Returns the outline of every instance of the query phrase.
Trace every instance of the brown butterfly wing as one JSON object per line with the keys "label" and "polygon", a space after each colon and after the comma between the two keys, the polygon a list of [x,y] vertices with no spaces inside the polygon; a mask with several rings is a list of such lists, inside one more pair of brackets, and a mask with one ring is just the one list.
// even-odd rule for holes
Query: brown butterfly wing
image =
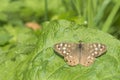
{"label": "brown butterfly wing", "polygon": [[79,55],[80,57],[79,53],[78,44],[74,43],[57,43],[59,44],[55,44],[54,48],[56,52],[57,52],[64,57],[64,58],[68,65],[73,66],[79,64]]}
{"label": "brown butterfly wing", "polygon": [[96,43],[89,44],[87,43],[88,44],[84,43],[77,44],[75,43],[57,43],[59,44],[55,44],[54,48],[56,52],[57,52],[64,57],[65,61],[67,61],[68,65],[74,66],[75,65],[80,64],[85,66],[89,66],[94,62],[95,58],[103,54],[106,50],[106,46],[104,44]]}
{"label": "brown butterfly wing", "polygon": [[85,44],[81,43],[82,47],[81,48],[81,52],[80,56],[81,54],[80,60],[80,64],[84,65],[85,66],[89,66],[94,62],[95,58],[103,54],[106,50],[106,46],[103,44],[97,43],[89,44]]}

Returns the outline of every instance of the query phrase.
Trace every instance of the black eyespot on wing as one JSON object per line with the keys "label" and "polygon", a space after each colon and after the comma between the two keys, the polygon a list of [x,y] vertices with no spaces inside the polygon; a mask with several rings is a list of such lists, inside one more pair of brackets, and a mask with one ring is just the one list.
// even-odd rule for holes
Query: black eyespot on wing
{"label": "black eyespot on wing", "polygon": [[103,45],[100,46],[101,50],[102,49],[106,47]]}

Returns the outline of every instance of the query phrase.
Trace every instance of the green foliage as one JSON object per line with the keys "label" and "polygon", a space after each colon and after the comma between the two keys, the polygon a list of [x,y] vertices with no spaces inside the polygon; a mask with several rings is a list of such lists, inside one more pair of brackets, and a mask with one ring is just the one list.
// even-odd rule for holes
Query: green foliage
{"label": "green foliage", "polygon": [[[118,0],[0,0],[0,80],[119,80],[120,78],[119,74],[120,74],[120,47],[120,41],[116,39],[109,34],[111,34],[120,40],[120,1]],[[68,66],[63,59],[63,58],[56,54],[53,49],[53,45],[58,42],[74,42],[79,43],[77,42],[82,41],[88,43],[96,42],[103,43],[107,46],[107,50],[106,54],[96,59],[95,63],[91,67],[86,67],[79,65],[72,67]],[[43,24],[41,30],[36,31],[23,27],[27,22],[32,22],[34,21],[40,24]],[[65,20],[59,20],[63,18]]]}
{"label": "green foliage", "polygon": [[0,45],[5,45],[7,42],[8,44],[8,42],[11,37],[7,32],[5,29],[1,28],[0,29]]}
{"label": "green foliage", "polygon": [[[35,1],[31,0],[1,0],[0,5],[0,20],[3,24],[3,22],[17,25],[20,24],[22,24],[23,22],[32,21],[30,20],[34,21],[41,22],[45,21],[45,0],[33,0]],[[62,1],[58,1],[54,0],[53,1],[49,1],[46,3],[51,3],[46,5],[48,5],[48,9],[49,9],[48,13],[47,13],[50,18],[52,14],[53,16],[53,14],[63,12],[65,10],[62,5],[61,2]],[[58,10],[59,7],[59,12]],[[59,4],[56,4],[57,3]]]}
{"label": "green foliage", "polygon": [[111,33],[113,35],[119,39],[120,37],[120,27],[119,29],[120,22],[119,24],[120,18],[120,1],[118,0],[51,0],[53,1],[47,0],[33,0],[35,1],[29,0],[1,0],[0,7],[0,26],[1,24],[3,25],[7,23],[17,25],[23,25],[25,21],[26,22],[31,21],[36,21],[40,23],[41,23],[47,20],[54,20],[65,19],[76,22],[77,24],[81,24],[81,21],[86,24],[87,24],[88,27],[100,29],[100,30]]}
{"label": "green foliage", "polygon": [[[5,39],[4,41],[8,42],[7,43],[7,44],[2,45],[4,46],[0,46],[0,69],[1,67],[0,71],[0,75],[1,73],[0,78],[2,80],[18,80],[18,76],[17,78],[16,75],[17,73],[18,75],[17,70],[19,70],[19,66],[22,64],[23,67],[24,63],[28,61],[30,56],[27,55],[34,55],[30,53],[33,51],[34,51],[35,47],[36,47],[37,37],[33,31],[24,27],[12,27],[11,25],[7,25],[3,27],[5,28],[3,30],[1,27],[0,31],[5,30],[4,34],[6,35],[2,35],[5,37]],[[0,36],[0,40],[3,40],[4,39],[2,36],[1,38]],[[13,36],[10,38],[6,38],[7,36]]]}
{"label": "green foliage", "polygon": [[[9,33],[9,35],[13,36],[12,38],[8,39],[9,42],[10,43],[0,47],[0,79],[3,80],[119,80],[120,78],[119,74],[120,72],[120,64],[119,59],[120,61],[120,54],[119,56],[120,50],[120,41],[119,41],[110,35],[101,31],[94,29],[88,28],[81,25],[75,24],[75,23],[64,20],[58,20],[60,21],[55,21],[47,22],[43,24],[43,28],[38,37],[35,32],[27,28],[21,27],[13,27],[9,25],[5,26],[5,30]],[[101,57],[97,58],[95,62],[92,66],[88,67],[83,67],[85,66],[78,65],[74,67],[68,66],[63,59],[63,58],[56,54],[53,49],[53,45],[58,42],[79,42],[79,40],[81,40],[86,43],[90,43],[94,42],[103,43],[107,46],[107,50],[106,54],[102,55]],[[8,30],[11,29],[10,31]]]}

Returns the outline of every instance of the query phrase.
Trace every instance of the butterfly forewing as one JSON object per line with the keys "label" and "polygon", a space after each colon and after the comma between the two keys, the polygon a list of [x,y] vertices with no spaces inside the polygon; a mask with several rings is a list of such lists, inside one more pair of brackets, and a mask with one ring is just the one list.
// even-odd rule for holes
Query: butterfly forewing
{"label": "butterfly forewing", "polygon": [[76,44],[68,43],[58,43],[54,45],[54,47],[55,51],[59,53],[61,55],[65,57],[66,55],[70,55],[70,52],[71,54],[73,50],[76,49]]}

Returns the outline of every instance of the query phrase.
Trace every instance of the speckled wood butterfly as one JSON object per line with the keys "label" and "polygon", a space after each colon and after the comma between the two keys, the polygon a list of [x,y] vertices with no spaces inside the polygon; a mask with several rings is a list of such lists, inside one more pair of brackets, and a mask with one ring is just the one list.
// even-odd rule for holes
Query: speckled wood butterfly
{"label": "speckled wood butterfly", "polygon": [[106,46],[104,44],[98,43],[77,43],[79,44],[75,43],[58,43],[54,45],[54,50],[65,58],[63,59],[69,64],[67,65],[74,66],[78,64],[80,64],[84,66],[90,66],[95,60],[95,58],[101,55],[106,52]]}

